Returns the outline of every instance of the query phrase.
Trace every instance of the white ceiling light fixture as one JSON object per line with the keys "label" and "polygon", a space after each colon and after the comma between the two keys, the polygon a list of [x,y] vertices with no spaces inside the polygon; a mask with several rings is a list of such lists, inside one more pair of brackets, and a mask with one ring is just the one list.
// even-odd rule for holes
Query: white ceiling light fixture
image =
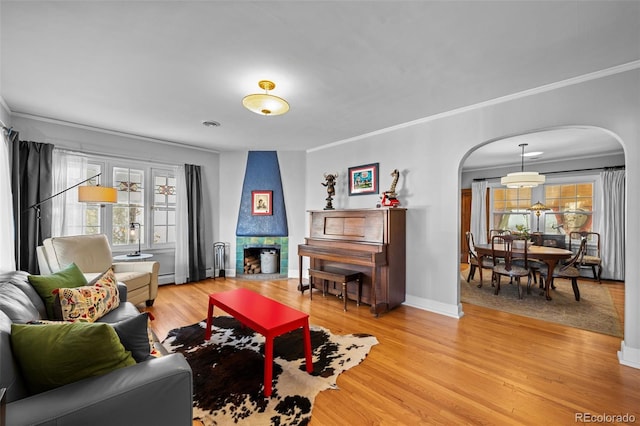
{"label": "white ceiling light fixture", "polygon": [[544,175],[541,175],[537,172],[524,172],[524,159],[525,155],[524,150],[528,144],[524,143],[518,145],[522,148],[521,161],[521,171],[507,174],[508,175],[501,178],[501,184],[506,186],[509,188],[532,188],[544,183],[546,179]]}
{"label": "white ceiling light fixture", "polygon": [[269,94],[268,92],[276,87],[274,82],[266,80],[262,80],[258,82],[258,86],[266,92],[263,94],[251,94],[243,98],[242,103],[244,107],[253,112],[262,115],[282,115],[289,111],[289,105],[287,101],[280,97]]}

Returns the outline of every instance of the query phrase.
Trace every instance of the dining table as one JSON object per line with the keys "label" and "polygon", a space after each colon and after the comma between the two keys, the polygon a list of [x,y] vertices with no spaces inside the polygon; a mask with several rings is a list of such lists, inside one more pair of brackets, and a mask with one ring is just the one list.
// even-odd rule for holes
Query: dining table
{"label": "dining table", "polygon": [[[532,245],[527,247],[527,259],[535,259],[543,262],[547,265],[549,273],[547,275],[548,279],[544,282],[544,289],[546,300],[551,300],[550,291],[553,285],[553,272],[559,261],[570,258],[574,255],[572,251],[555,247],[551,247],[535,245]],[[477,244],[474,246],[478,259],[479,266],[483,264],[483,258],[487,256],[505,257],[504,244],[495,244],[495,254],[490,243],[488,244]],[[524,248],[514,248],[511,255],[515,258],[524,258]],[[482,267],[479,268],[481,287],[482,283]]]}

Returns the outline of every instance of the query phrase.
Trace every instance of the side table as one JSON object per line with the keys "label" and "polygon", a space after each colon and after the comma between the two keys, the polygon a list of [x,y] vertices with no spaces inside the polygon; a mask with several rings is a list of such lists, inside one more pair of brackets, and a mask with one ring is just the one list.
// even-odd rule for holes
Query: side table
{"label": "side table", "polygon": [[122,255],[114,256],[113,259],[115,261],[137,261],[145,259],[153,258],[153,254],[147,253],[141,253],[138,255],[133,256],[127,255]]}

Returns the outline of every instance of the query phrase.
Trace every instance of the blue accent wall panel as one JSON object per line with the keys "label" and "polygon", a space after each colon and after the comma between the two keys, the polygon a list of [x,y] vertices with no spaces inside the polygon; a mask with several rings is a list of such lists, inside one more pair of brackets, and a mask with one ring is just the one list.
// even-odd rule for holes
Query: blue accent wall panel
{"label": "blue accent wall panel", "polygon": [[[288,236],[288,226],[278,159],[277,151],[249,151],[248,154],[236,231],[236,236]],[[272,204],[273,202],[272,215],[251,215],[251,192],[255,190],[268,190],[273,191]]]}

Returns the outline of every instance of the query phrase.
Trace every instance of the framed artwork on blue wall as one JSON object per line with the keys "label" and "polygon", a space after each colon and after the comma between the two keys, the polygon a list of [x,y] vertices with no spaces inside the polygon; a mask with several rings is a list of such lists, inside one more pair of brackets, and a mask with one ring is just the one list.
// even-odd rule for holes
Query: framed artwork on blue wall
{"label": "framed artwork on blue wall", "polygon": [[376,194],[379,192],[378,183],[378,174],[379,162],[355,167],[350,167],[348,170],[349,186],[349,195],[357,195]]}
{"label": "framed artwork on blue wall", "polygon": [[252,215],[273,215],[272,191],[264,190],[253,190],[252,193]]}

